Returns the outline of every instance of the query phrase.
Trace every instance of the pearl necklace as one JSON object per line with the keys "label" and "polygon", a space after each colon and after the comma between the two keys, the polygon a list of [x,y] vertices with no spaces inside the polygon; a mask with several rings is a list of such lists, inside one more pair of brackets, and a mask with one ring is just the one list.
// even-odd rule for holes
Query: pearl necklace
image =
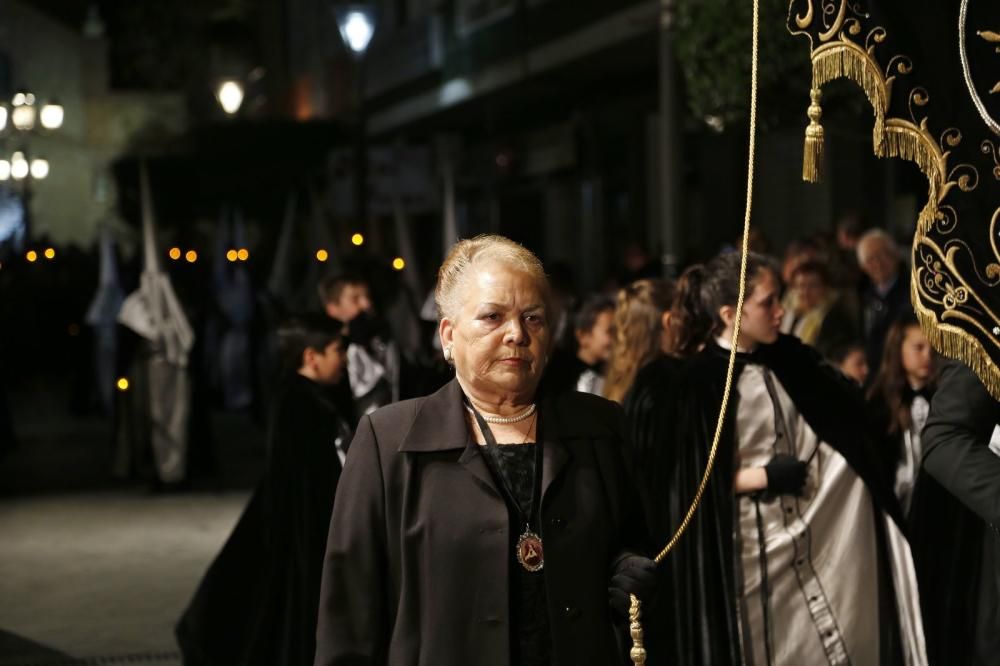
{"label": "pearl necklace", "polygon": [[[536,404],[533,403],[522,413],[507,417],[491,416],[483,414],[482,417],[488,423],[498,425],[509,425],[523,420],[533,415],[536,410]],[[472,407],[466,404],[466,408],[471,412],[473,411]]]}

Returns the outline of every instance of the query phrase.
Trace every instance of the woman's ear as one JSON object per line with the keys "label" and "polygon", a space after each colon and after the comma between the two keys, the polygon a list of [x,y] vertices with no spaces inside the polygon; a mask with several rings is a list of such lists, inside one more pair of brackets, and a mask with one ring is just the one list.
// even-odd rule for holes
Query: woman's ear
{"label": "woman's ear", "polygon": [[661,326],[662,330],[668,332],[671,330],[671,326],[672,312],[668,309],[662,313],[661,318]]}
{"label": "woman's ear", "polygon": [[439,323],[439,338],[443,349],[453,345],[454,339],[454,324],[447,317],[443,317]]}
{"label": "woman's ear", "polygon": [[718,311],[719,316],[727,328],[732,327],[734,323],[736,310],[734,306],[724,305]]}

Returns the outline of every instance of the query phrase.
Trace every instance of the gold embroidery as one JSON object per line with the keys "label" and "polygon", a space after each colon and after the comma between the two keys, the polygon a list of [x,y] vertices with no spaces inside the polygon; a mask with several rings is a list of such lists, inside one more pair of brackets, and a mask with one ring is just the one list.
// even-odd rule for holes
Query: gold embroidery
{"label": "gold embroidery", "polygon": [[[926,111],[932,102],[928,91],[920,86],[908,90],[907,100],[909,118],[886,117],[896,78],[913,73],[913,61],[903,54],[893,55],[883,70],[875,54],[888,35],[882,26],[870,28],[861,41],[863,14],[857,4],[820,0],[823,11],[823,29],[818,35],[820,45],[811,49],[814,90],[837,78],[849,78],[861,88],[874,109],[873,146],[876,156],[901,158],[915,163],[928,180],[928,200],[919,214],[912,246],[914,269],[910,294],[921,325],[934,347],[947,356],[961,359],[978,374],[995,398],[1000,399],[1000,370],[973,331],[977,331],[994,346],[993,353],[1000,352],[1000,318],[982,299],[974,286],[965,280],[956,263],[960,259],[965,274],[988,288],[1000,286],[1000,249],[995,241],[1000,223],[1000,208],[994,214],[990,229],[990,240],[994,258],[980,270],[968,244],[959,238],[941,241],[951,235],[960,224],[955,207],[944,202],[952,191],[970,192],[978,188],[979,172],[972,164],[950,165],[951,152],[962,143],[963,135],[956,127],[944,130],[938,138],[930,132]],[[813,24],[813,2],[808,1],[808,11],[793,13],[797,34],[806,34],[813,46],[813,35],[805,30]],[[987,139],[980,146],[982,152],[994,158],[993,176],[1000,180],[1000,147]],[[810,162],[808,135],[805,162]],[[942,308],[938,315],[929,305]],[[1000,34],[991,33],[1000,43]]]}

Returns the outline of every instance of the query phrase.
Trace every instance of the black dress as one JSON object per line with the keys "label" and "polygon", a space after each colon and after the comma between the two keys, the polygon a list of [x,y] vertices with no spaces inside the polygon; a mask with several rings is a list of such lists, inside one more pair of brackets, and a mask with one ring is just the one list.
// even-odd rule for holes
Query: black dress
{"label": "black dress", "polygon": [[187,666],[305,666],[313,663],[322,565],[334,497],[341,470],[338,443],[346,446],[351,434],[323,387],[295,374],[279,394],[272,413],[267,471],[219,555],[210,567],[175,631]]}
{"label": "black dress", "polygon": [[516,542],[526,527],[516,516],[530,512],[535,482],[535,463],[536,445],[532,443],[514,444],[486,445],[482,450],[489,460],[491,470],[496,477],[497,486],[511,489],[519,508],[510,506],[511,521],[510,530],[511,537],[509,565],[512,574],[510,578],[511,636],[511,663],[515,666],[548,666],[551,662],[551,635],[547,610],[544,570],[531,572],[522,567],[515,555]]}

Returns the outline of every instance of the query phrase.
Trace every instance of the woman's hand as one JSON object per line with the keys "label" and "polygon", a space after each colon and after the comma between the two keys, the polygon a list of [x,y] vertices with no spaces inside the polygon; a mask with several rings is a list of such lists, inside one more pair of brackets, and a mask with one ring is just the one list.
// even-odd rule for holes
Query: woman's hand
{"label": "woman's hand", "polygon": [[768,485],[768,478],[764,467],[754,467],[752,468],[743,468],[736,471],[734,478],[734,491],[736,495],[751,494],[767,489]]}
{"label": "woman's hand", "polygon": [[806,463],[791,455],[785,454],[780,454],[774,456],[763,469],[766,473],[768,494],[773,496],[782,495],[790,495],[799,496],[803,494],[808,474],[808,467]]}
{"label": "woman's hand", "polygon": [[734,478],[734,491],[736,495],[752,494],[764,491],[770,496],[787,495],[802,496],[808,475],[808,465],[794,456],[786,454],[777,454],[763,467],[744,468],[736,471]]}
{"label": "woman's hand", "polygon": [[627,620],[631,603],[629,595],[633,594],[646,604],[652,603],[656,590],[656,565],[653,560],[636,554],[625,554],[617,559],[612,568],[612,573],[608,589],[609,603],[616,615],[616,619]]}

